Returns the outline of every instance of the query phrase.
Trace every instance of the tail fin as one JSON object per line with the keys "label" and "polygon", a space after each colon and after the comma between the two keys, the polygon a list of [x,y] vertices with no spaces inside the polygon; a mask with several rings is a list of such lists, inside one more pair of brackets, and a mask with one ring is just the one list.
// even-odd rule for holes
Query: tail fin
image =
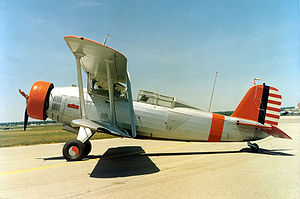
{"label": "tail fin", "polygon": [[281,95],[277,89],[264,84],[262,85],[256,85],[250,88],[240,103],[231,116],[251,120],[256,121],[262,124],[266,124],[265,123],[277,126],[278,125],[278,121],[280,117]]}

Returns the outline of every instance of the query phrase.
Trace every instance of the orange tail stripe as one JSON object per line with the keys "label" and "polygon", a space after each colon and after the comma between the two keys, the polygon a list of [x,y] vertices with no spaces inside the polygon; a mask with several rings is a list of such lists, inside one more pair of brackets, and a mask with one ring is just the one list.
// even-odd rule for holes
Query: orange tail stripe
{"label": "orange tail stripe", "polygon": [[210,132],[208,140],[208,142],[219,142],[221,140],[224,124],[225,116],[223,115],[215,114],[213,113],[212,121],[211,125]]}

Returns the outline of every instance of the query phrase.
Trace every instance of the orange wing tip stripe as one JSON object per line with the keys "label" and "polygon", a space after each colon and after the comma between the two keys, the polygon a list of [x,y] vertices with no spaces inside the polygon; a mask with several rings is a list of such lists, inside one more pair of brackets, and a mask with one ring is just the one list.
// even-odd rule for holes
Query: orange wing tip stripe
{"label": "orange wing tip stripe", "polygon": [[213,113],[212,121],[211,125],[210,132],[208,140],[208,142],[219,142],[221,140],[224,124],[225,116],[223,115],[215,114]]}
{"label": "orange wing tip stripe", "polygon": [[[116,52],[125,57],[123,54],[116,50],[100,43],[96,41],[89,39],[85,38],[81,36],[68,35],[63,38],[69,38],[67,37],[74,38],[78,38],[82,40],[86,40],[100,45],[103,46],[104,46]],[[66,40],[65,41],[68,43]]]}

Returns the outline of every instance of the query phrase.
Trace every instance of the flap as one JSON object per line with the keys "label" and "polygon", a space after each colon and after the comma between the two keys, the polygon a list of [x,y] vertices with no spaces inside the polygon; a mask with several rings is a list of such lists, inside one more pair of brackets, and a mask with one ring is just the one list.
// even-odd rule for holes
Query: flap
{"label": "flap", "polygon": [[126,84],[127,60],[125,56],[119,52],[113,49],[103,45],[95,41],[87,39],[82,37],[76,36],[65,36],[64,38],[67,44],[76,58],[76,56],[81,56],[81,65],[83,69],[89,76],[91,80],[95,81],[95,83],[98,87],[102,87],[104,89],[108,89],[107,80],[106,65],[104,60],[109,60],[110,65],[111,69],[111,76],[114,84],[119,83]]}

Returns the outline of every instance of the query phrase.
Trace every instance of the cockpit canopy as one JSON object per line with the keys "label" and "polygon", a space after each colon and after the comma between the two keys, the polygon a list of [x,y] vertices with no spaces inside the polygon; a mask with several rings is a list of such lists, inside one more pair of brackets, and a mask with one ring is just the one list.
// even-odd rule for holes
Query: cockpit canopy
{"label": "cockpit canopy", "polygon": [[139,90],[138,92],[137,101],[158,106],[160,106],[170,108],[175,108],[179,107],[184,108],[190,108],[199,110],[198,108],[191,106],[188,104],[174,97],[167,96],[163,95],[150,91],[143,90]]}

